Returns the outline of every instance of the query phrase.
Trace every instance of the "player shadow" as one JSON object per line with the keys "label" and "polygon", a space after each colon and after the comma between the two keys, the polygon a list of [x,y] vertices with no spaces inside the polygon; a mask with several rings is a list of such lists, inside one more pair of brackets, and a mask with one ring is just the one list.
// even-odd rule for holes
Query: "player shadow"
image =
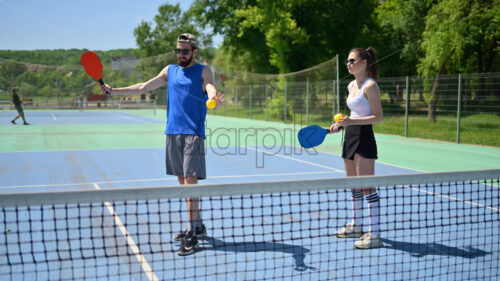
{"label": "player shadow", "polygon": [[281,243],[269,242],[227,242],[208,236],[203,239],[210,245],[204,244],[201,250],[208,251],[220,251],[240,253],[247,252],[280,252],[292,255],[295,261],[295,271],[317,270],[316,268],[308,266],[304,262],[306,255],[310,250],[301,246]]}
{"label": "player shadow", "polygon": [[389,239],[381,238],[384,244],[384,248],[389,249],[393,249],[402,251],[410,253],[411,256],[418,257],[423,257],[429,255],[435,255],[452,256],[465,258],[469,259],[473,259],[479,257],[485,256],[492,253],[471,247],[466,247],[460,248],[456,247],[452,247],[437,243],[418,243],[406,242],[394,241]]}

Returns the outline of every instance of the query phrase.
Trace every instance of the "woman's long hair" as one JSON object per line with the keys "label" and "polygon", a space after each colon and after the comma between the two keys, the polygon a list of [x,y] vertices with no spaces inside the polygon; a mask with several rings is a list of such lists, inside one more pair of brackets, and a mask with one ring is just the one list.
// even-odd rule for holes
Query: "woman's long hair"
{"label": "woman's long hair", "polygon": [[359,54],[358,55],[362,60],[366,60],[367,62],[366,67],[367,75],[371,78],[375,79],[376,80],[378,78],[379,74],[376,55],[376,51],[373,47],[369,47],[365,49],[363,48],[355,48],[350,51],[350,52],[354,52]]}

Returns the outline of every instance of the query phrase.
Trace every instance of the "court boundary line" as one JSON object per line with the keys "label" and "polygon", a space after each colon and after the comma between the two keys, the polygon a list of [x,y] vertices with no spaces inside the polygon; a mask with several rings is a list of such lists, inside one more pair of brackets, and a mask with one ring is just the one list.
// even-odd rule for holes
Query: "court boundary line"
{"label": "court boundary line", "polygon": [[[264,154],[270,156],[275,156],[286,159],[291,160],[292,160],[303,163],[318,167],[330,170],[341,173],[344,173],[344,171],[327,166],[304,160],[302,160],[287,156],[276,154],[271,154],[264,151],[261,152]],[[260,151],[256,148],[248,146],[246,146],[242,148],[244,148],[248,149],[258,152]]]}
{"label": "court boundary line", "polygon": [[[134,255],[144,271],[148,277],[149,281],[160,281],[144,256],[141,253],[137,245],[120,218],[109,201],[104,202],[104,203],[108,211],[114,219],[116,225],[119,229],[122,234],[125,238],[130,249]],[[98,184],[94,183],[93,185],[96,190],[102,190]]]}
{"label": "court boundary line", "polygon": [[404,185],[406,186],[403,187],[416,191],[421,192],[435,196],[444,198],[448,199],[452,201],[457,201],[476,206],[483,208],[490,209],[497,212],[500,212],[500,208],[495,208],[490,206],[481,204],[473,201],[461,199],[456,197],[441,194],[437,193],[431,191],[423,190],[419,188]]}
{"label": "court boundary line", "polygon": [[[378,159],[377,158],[376,162],[379,163],[386,165],[395,167],[403,169],[411,170],[424,173],[429,172],[429,171],[422,170],[411,168],[406,167],[399,165],[397,165],[385,162]],[[330,152],[323,151],[319,150],[319,152],[330,155],[334,156],[338,156],[341,157],[341,155]]]}
{"label": "court boundary line", "polygon": [[[439,197],[442,197],[450,200],[453,201],[463,202],[471,205],[478,206],[484,208],[490,209],[495,211],[500,212],[500,209],[478,203],[477,203],[473,201],[466,200],[455,197],[445,195],[428,191],[422,190],[418,188],[414,188],[403,185],[403,187],[413,190]],[[327,168],[327,167],[314,163],[308,161],[296,159],[292,157],[285,156],[274,154],[269,154],[267,155],[273,156],[277,156],[283,158],[300,162],[313,165],[314,166],[324,167]],[[256,151],[257,151],[257,149],[249,148],[250,149]],[[337,170],[333,168],[329,169],[335,170]],[[494,188],[494,185],[490,185],[493,186]]]}
{"label": "court boundary line", "polygon": [[[128,183],[141,182],[167,181],[177,181],[177,177],[170,176],[172,177],[145,179],[117,180],[115,181],[99,181],[79,183],[73,183],[51,184],[25,185],[4,186],[0,186],[0,189],[17,188],[25,188],[48,187],[53,187],[74,186],[91,185],[95,183],[98,184]],[[287,173],[263,174],[245,174],[239,175],[217,176],[211,176],[207,179],[239,178],[260,177],[267,177],[286,176],[299,175],[322,174],[327,174],[332,172],[330,171],[325,171],[319,172],[309,172]]]}

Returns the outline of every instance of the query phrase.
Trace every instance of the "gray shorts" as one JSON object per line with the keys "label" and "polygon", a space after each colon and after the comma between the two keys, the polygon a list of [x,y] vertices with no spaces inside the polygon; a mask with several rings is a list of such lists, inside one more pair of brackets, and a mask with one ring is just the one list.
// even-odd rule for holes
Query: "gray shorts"
{"label": "gray shorts", "polygon": [[204,138],[196,135],[172,134],[166,134],[166,173],[170,175],[187,177],[190,176],[195,176],[198,180],[206,179],[206,170],[205,153]]}

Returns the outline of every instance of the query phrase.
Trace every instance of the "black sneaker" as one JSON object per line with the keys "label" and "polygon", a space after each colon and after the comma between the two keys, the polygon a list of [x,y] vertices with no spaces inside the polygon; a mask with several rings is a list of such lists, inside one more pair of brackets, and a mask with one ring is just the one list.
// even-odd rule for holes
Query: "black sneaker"
{"label": "black sneaker", "polygon": [[182,243],[181,247],[179,248],[177,252],[179,256],[185,256],[190,255],[195,253],[199,245],[196,237],[192,232],[188,232],[185,236]]}
{"label": "black sneaker", "polygon": [[[201,227],[196,227],[195,231],[196,233],[196,238],[200,239],[205,238],[207,234],[205,225],[203,224],[202,223]],[[186,237],[187,231],[187,230],[184,231],[174,236],[174,241],[181,241]]]}
{"label": "black sneaker", "polygon": [[11,123],[15,125],[16,124],[15,120],[11,120]]}
{"label": "black sneaker", "polygon": [[23,125],[31,125],[29,123],[25,122],[24,121]]}

